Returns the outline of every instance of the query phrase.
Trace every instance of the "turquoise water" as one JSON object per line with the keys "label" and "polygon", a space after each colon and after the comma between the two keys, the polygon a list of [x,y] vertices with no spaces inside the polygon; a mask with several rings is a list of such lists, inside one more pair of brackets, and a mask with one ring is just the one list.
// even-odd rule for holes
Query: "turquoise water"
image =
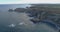
{"label": "turquoise water", "polygon": [[31,19],[31,17],[28,17],[26,13],[21,13],[13,12],[9,12],[5,11],[7,12],[0,12],[0,32],[57,32],[59,31],[55,29],[48,25],[44,23],[37,24],[33,24],[29,19]]}

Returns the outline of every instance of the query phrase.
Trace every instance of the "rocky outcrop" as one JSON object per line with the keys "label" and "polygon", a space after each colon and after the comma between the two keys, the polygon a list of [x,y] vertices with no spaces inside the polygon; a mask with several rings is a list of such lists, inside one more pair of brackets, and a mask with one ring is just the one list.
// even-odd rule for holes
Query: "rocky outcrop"
{"label": "rocky outcrop", "polygon": [[12,9],[7,10],[10,12],[11,12],[15,11]]}
{"label": "rocky outcrop", "polygon": [[24,8],[17,8],[13,10],[16,12],[25,12],[27,10]]}

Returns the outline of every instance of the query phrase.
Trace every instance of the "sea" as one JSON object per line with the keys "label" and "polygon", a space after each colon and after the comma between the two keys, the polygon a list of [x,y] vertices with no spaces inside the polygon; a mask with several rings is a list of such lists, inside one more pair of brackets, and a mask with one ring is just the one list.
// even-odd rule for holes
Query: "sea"
{"label": "sea", "polygon": [[18,5],[16,4],[15,6],[11,4],[6,5],[8,4],[4,5],[0,5],[0,32],[57,32],[59,31],[53,28],[47,24],[45,23],[35,24],[31,21],[29,20],[33,17],[29,17],[28,14],[24,13],[12,12],[8,12],[9,7],[10,8],[15,9],[16,8],[25,7],[29,5]]}

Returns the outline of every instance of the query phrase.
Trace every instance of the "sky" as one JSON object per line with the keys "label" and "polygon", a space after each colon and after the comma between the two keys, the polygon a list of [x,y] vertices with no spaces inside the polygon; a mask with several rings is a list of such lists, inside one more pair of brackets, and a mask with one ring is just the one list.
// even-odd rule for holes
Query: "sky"
{"label": "sky", "polygon": [[36,3],[42,4],[40,3],[46,4],[44,3],[51,4],[59,4],[60,2],[60,0],[0,0],[0,4],[38,4]]}

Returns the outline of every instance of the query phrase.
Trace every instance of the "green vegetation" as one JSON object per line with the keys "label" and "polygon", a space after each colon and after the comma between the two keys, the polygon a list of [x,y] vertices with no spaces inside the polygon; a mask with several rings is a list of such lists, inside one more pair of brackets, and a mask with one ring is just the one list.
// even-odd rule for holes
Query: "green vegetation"
{"label": "green vegetation", "polygon": [[59,24],[60,24],[60,4],[31,4],[32,6],[31,7],[23,8],[17,8],[13,10],[16,12],[24,12],[30,14],[27,16],[34,17],[33,20],[37,21],[37,22],[41,20],[52,20],[54,23]]}

